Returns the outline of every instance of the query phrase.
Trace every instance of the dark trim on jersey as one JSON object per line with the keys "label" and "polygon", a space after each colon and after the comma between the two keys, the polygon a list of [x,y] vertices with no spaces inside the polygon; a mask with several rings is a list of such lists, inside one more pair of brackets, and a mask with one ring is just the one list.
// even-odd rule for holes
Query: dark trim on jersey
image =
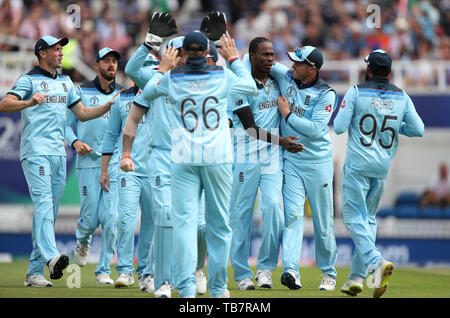
{"label": "dark trim on jersey", "polygon": [[[265,87],[265,84],[260,84],[259,80],[256,79],[253,75],[252,73],[252,78],[253,78],[256,84],[257,88],[257,89],[261,89]],[[269,73],[268,78],[269,80],[273,80],[275,83],[276,81]]]}
{"label": "dark trim on jersey", "polygon": [[288,119],[293,113],[291,110],[286,117],[285,120],[287,123],[288,121]]}
{"label": "dark trim on jersey", "polygon": [[249,105],[241,108],[234,111],[232,112],[236,115],[237,115],[241,122],[243,126],[244,130],[246,130],[248,135],[249,134],[250,135],[247,129],[251,128],[256,130],[256,136],[251,136],[256,138],[270,143],[272,139],[272,134],[270,134],[267,130],[266,133],[267,138],[265,139],[260,136],[260,131],[265,130],[264,128],[260,128],[260,127],[256,125],[252,111]]}
{"label": "dark trim on jersey", "polygon": [[111,95],[116,89],[119,90],[123,89],[125,87],[123,87],[119,84],[117,84],[115,80],[109,85],[110,91],[107,91],[102,88],[100,82],[98,78],[98,76],[96,76],[94,80],[86,82],[81,85],[80,84],[80,88],[95,88],[101,93],[105,95]]}
{"label": "dark trim on jersey", "polygon": [[41,75],[54,79],[55,79],[60,75],[57,71],[55,74],[53,74],[43,69],[39,66],[35,66],[32,70],[27,73],[26,75],[37,75],[37,74]]}
{"label": "dark trim on jersey", "polygon": [[114,154],[112,153],[102,153],[102,156],[111,156]]}
{"label": "dark trim on jersey", "polygon": [[186,65],[181,66],[172,70],[170,75],[173,75],[183,73],[206,73],[212,71],[224,70],[222,66],[210,65],[209,66],[206,62],[206,58],[203,56],[200,56],[196,57],[191,57],[186,60]]}
{"label": "dark trim on jersey", "polygon": [[68,106],[69,109],[76,105],[77,103],[81,101],[81,98],[78,99],[78,100],[73,103],[69,105]]}
{"label": "dark trim on jersey", "polygon": [[7,94],[12,95],[18,97],[19,100],[22,100],[22,97],[19,95],[13,92],[7,92],[6,95],[9,95]]}
{"label": "dark trim on jersey", "polygon": [[139,107],[144,108],[146,110],[150,109],[149,108],[149,107],[144,106],[140,104],[135,101],[133,101],[133,105],[134,104]]}
{"label": "dark trim on jersey", "polygon": [[137,86],[132,86],[128,88],[124,91],[120,93],[120,96],[125,95],[136,95],[138,93],[139,89]]}
{"label": "dark trim on jersey", "polygon": [[371,77],[364,82],[357,85],[358,90],[360,87],[361,89],[368,88],[382,91],[391,92],[403,93],[403,90],[399,88],[390,82],[388,78],[372,77]]}
{"label": "dark trim on jersey", "polygon": [[71,144],[71,148],[75,150],[74,145],[75,142],[78,141],[79,141],[79,139],[75,139]]}

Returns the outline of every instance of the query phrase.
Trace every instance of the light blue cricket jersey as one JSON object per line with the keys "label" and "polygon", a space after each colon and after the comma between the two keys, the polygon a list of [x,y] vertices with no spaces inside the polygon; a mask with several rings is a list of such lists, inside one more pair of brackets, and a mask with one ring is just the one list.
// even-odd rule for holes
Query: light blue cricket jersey
{"label": "light blue cricket jersey", "polygon": [[[72,112],[67,114],[66,127],[65,131],[67,140],[70,145],[77,139],[89,145],[94,150],[82,156],[77,155],[75,166],[77,168],[94,168],[101,167],[101,160],[103,139],[105,131],[111,111],[97,118],[83,122],[79,121]],[[77,91],[85,107],[97,107],[102,105],[109,101],[114,95],[124,87],[114,82],[110,85],[109,93],[102,89],[98,77],[93,80],[85,83],[78,87]],[[118,165],[118,150],[115,149],[111,164]],[[75,129],[76,133],[74,132],[73,128]]]}
{"label": "light blue cricket jersey", "polygon": [[408,136],[424,136],[424,124],[416,111],[413,103],[410,98],[405,92],[389,82],[388,79],[372,78],[364,83],[351,87],[344,96],[339,112],[334,121],[334,129],[337,134],[341,134],[348,129],[348,139],[345,163],[349,165],[363,175],[378,178],[385,178],[388,174],[391,162],[397,150],[399,133]]}
{"label": "light blue cricket jersey", "polygon": [[291,113],[285,119],[281,118],[281,132],[282,136],[297,136],[301,138],[295,142],[302,143],[305,147],[304,152],[292,153],[284,150],[284,158],[300,165],[303,163],[314,163],[323,162],[332,159],[332,146],[330,137],[328,124],[331,118],[332,113],[337,104],[337,93],[324,81],[318,77],[311,83],[307,86],[303,86],[300,82],[295,80],[292,75],[293,71],[279,63],[274,63],[270,73],[275,78],[279,84],[281,89],[281,93],[286,97],[290,105]]}
{"label": "light blue cricket jersey", "polygon": [[66,113],[67,109],[75,105],[81,100],[76,92],[72,81],[68,76],[57,74],[53,75],[37,66],[34,69],[18,78],[11,89],[7,94],[11,94],[18,97],[21,100],[29,100],[37,92],[47,96],[44,102],[41,106],[37,105],[23,109],[21,112],[22,124],[22,133],[20,148],[20,160],[33,156],[50,155],[66,156],[64,144]]}
{"label": "light blue cricket jersey", "polygon": [[[280,95],[280,89],[276,80],[270,76],[264,84],[258,83],[252,78],[255,82],[257,87],[257,95],[245,96],[232,96],[232,101],[230,107],[231,112],[241,109],[245,107],[250,107],[254,117],[255,123],[258,127],[266,129],[270,133],[274,135],[280,135],[280,121],[281,115],[278,110],[278,98]],[[262,156],[270,153],[275,145],[262,141],[250,136],[245,132],[242,124],[238,116],[233,113],[232,116],[233,122],[235,161],[242,162],[241,156],[245,156],[245,162],[253,162],[251,157]],[[251,74],[251,64],[244,64],[248,72]],[[263,154],[258,151],[263,147],[267,153]],[[279,148],[278,154],[282,153]]]}
{"label": "light blue cricket jersey", "polygon": [[207,65],[204,57],[194,57],[187,60],[187,64],[170,71],[165,74],[157,73],[147,84],[143,92],[143,98],[152,100],[160,96],[169,96],[174,116],[172,135],[172,145],[171,160],[176,163],[202,166],[234,162],[227,114],[228,102],[228,94],[256,94],[255,82],[239,60],[233,62],[230,67],[236,74],[231,71],[220,66]]}
{"label": "light blue cricket jersey", "polygon": [[[102,154],[111,154],[117,146],[117,142],[119,139],[118,146],[120,155],[122,151],[122,139],[124,127],[135,97],[139,89],[135,86],[124,91],[118,96],[116,97],[116,101],[111,108],[111,113],[105,132]],[[135,172],[124,172],[120,169],[119,174],[132,173],[138,176],[145,177],[149,177],[148,168],[148,157],[150,153],[150,145],[148,133],[147,120],[145,115],[139,123],[132,149],[131,157],[135,166]]]}

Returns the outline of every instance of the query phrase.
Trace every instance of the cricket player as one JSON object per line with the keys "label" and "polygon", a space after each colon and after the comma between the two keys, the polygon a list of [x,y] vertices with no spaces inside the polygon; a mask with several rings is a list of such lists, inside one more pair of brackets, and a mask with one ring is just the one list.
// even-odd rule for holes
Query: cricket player
{"label": "cricket player", "polygon": [[305,151],[297,153],[284,152],[284,176],[283,193],[285,224],[283,236],[282,253],[283,273],[281,279],[282,284],[291,289],[301,288],[299,268],[299,262],[303,237],[303,225],[305,198],[307,193],[311,208],[314,227],[315,245],[315,256],[317,265],[323,274],[319,289],[329,291],[335,289],[336,270],[334,266],[337,256],[337,250],[334,233],[333,206],[333,159],[331,143],[328,131],[328,124],[337,103],[337,94],[319,75],[319,71],[323,63],[323,55],[316,47],[306,46],[287,53],[293,63],[291,70],[276,62],[271,71],[271,75],[275,77],[281,88],[282,95],[279,99],[278,107],[282,116],[281,123],[281,132],[282,136],[291,135],[299,135],[301,140],[305,147]]}
{"label": "cricket player", "polygon": [[[148,168],[148,159],[150,155],[149,130],[149,123],[145,117],[139,121],[135,146],[131,154],[135,163],[135,170],[126,173],[122,171],[119,172],[119,208],[117,224],[118,237],[117,242],[118,262],[115,268],[120,275],[115,282],[115,287],[128,287],[134,284],[133,272],[134,268],[133,262],[134,250],[134,231],[139,215],[141,210],[140,228],[137,249],[137,265],[136,272],[138,276],[139,288],[150,288],[144,285],[144,279],[152,275],[152,266],[147,266],[147,262],[154,260],[149,255],[153,234],[154,224],[150,191],[150,180]],[[118,169],[117,163],[111,161],[118,139],[121,150],[121,138],[127,117],[133,104],[134,99],[139,90],[138,86],[133,86],[123,92],[116,98],[116,102],[111,109],[111,113],[104,136],[100,184],[104,191],[110,191],[110,178],[108,174],[108,166],[113,165],[114,169]]]}
{"label": "cricket player", "polygon": [[[297,151],[301,151],[301,144],[293,142],[294,138],[290,137],[279,137],[280,115],[278,108],[278,99],[280,95],[280,89],[277,82],[269,74],[271,68],[274,61],[274,49],[272,43],[267,38],[257,37],[250,42],[249,49],[250,64],[247,69],[256,85],[258,94],[254,96],[237,96],[232,100],[233,126],[235,134],[234,149],[233,186],[231,199],[230,214],[233,235],[231,249],[231,261],[234,271],[234,276],[240,290],[256,289],[252,281],[253,273],[249,266],[248,261],[250,249],[250,237],[254,206],[257,193],[259,187],[261,191],[262,233],[262,242],[258,255],[258,261],[255,279],[260,287],[267,288],[272,288],[272,272],[277,265],[280,245],[284,223],[284,218],[281,206],[282,184],[283,177],[282,170],[282,151],[278,144],[285,146],[289,144],[300,147]],[[251,130],[257,131],[257,136],[252,136]],[[273,138],[276,145],[269,144]],[[263,139],[262,135],[268,136]]]}
{"label": "cricket player", "polygon": [[115,98],[108,99],[103,105],[96,107],[85,107],[81,101],[70,78],[57,73],[57,69],[61,67],[61,63],[63,56],[62,47],[70,41],[66,38],[57,39],[51,36],[45,35],[36,42],[35,51],[39,64],[34,69],[18,78],[11,89],[0,103],[0,111],[10,113],[21,111],[22,123],[22,133],[20,151],[20,159],[34,207],[32,234],[33,251],[32,251],[24,285],[38,287],[51,287],[52,283],[44,278],[45,264],[49,267],[50,279],[60,279],[69,263],[68,256],[59,252],[56,246],[54,228],[60,200],[64,191],[66,176],[66,154],[64,146],[64,132],[67,107],[71,110],[79,120],[84,121],[96,118],[108,112]]}
{"label": "cricket player", "polygon": [[[74,252],[75,261],[80,266],[85,266],[88,261],[89,249],[93,234],[100,225],[102,227],[101,238],[101,249],[99,261],[95,271],[97,284],[112,284],[110,264],[111,258],[114,254],[116,245],[117,231],[116,225],[118,204],[118,194],[117,185],[119,160],[117,147],[110,152],[114,154],[113,164],[111,166],[109,175],[111,184],[109,191],[102,190],[99,183],[101,168],[102,147],[105,131],[110,115],[110,111],[99,118],[85,122],[79,120],[68,110],[66,122],[65,136],[68,142],[77,153],[75,166],[81,204],[80,217],[77,223],[76,236],[77,240]],[[86,107],[93,107],[102,104],[123,88],[115,80],[120,54],[110,48],[106,47],[98,51],[95,60],[94,66],[97,70],[96,78],[77,87],[77,93]]]}
{"label": "cricket player", "polygon": [[348,130],[348,140],[342,182],[343,220],[351,236],[356,248],[353,257],[348,281],[342,286],[341,291],[354,297],[363,290],[363,282],[367,275],[372,275],[373,297],[377,298],[383,295],[388,285],[388,281],[394,269],[394,264],[383,257],[375,245],[377,227],[375,215],[386,184],[386,180],[392,160],[397,150],[399,134],[411,137],[422,137],[424,133],[424,124],[416,111],[413,103],[405,91],[390,83],[388,76],[391,71],[392,60],[388,53],[379,49],[370,53],[365,59],[367,65],[365,82],[353,86],[346,92],[334,123],[334,128],[337,134],[341,134]]}
{"label": "cricket player", "polygon": [[[227,286],[227,269],[231,238],[231,229],[229,225],[229,210],[232,180],[232,159],[231,140],[227,117],[228,93],[243,94],[255,93],[256,87],[238,59],[234,41],[226,34],[221,37],[222,48],[218,51],[230,64],[236,75],[229,70],[218,66],[208,66],[205,57],[209,51],[209,40],[202,32],[194,31],[187,34],[183,42],[183,51],[187,56],[186,66],[177,67],[179,58],[175,48],[169,46],[161,61],[159,71],[147,84],[143,92],[144,98],[152,100],[159,96],[169,96],[176,125],[172,133],[171,166],[171,185],[173,224],[173,243],[175,271],[175,285],[181,297],[196,297],[196,286],[194,274],[197,262],[197,224],[199,199],[203,188],[205,192],[206,237],[209,263],[208,268],[208,287],[211,297],[229,297]],[[131,169],[133,165],[132,160],[122,160],[121,165],[126,169]],[[134,127],[125,126],[125,133],[134,136]]]}

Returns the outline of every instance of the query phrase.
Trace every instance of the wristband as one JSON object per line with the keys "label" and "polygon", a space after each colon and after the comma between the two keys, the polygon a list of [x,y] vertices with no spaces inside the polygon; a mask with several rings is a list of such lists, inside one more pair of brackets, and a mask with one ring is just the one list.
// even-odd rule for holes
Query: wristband
{"label": "wristband", "polygon": [[131,159],[131,156],[129,155],[124,155],[126,156],[122,156],[121,160],[127,158]]}
{"label": "wristband", "polygon": [[228,60],[229,65],[230,64],[236,60],[240,58],[236,56],[232,56],[234,57],[230,57]]}

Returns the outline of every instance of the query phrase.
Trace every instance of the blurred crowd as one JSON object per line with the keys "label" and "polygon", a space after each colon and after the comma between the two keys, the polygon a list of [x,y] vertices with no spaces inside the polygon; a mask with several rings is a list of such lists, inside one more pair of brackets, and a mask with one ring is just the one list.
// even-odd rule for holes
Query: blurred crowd
{"label": "blurred crowd", "polygon": [[[304,45],[311,45],[321,48],[327,60],[361,59],[371,51],[378,48],[388,51],[395,60],[414,61],[414,67],[405,74],[406,84],[423,86],[434,84],[436,80],[436,71],[428,64],[430,60],[450,60],[450,0],[411,0],[377,1],[333,0],[329,1],[315,0],[164,0],[88,0],[84,1],[22,0],[0,0],[0,33],[36,40],[46,33],[57,37],[68,36],[72,40],[65,48],[64,70],[72,73],[74,60],[70,58],[75,55],[89,64],[100,47],[110,46],[123,54],[122,66],[126,63],[127,58],[142,41],[148,28],[149,18],[153,11],[169,12],[179,21],[186,22],[186,13],[197,13],[218,10],[227,12],[230,33],[235,38],[240,53],[245,53],[252,38],[263,35],[273,40],[277,60],[289,64],[285,51]],[[378,19],[368,7],[372,2],[378,5],[380,15]],[[8,51],[16,49],[13,45],[0,43],[0,51]],[[189,23],[179,24],[180,33],[188,33]],[[75,82],[80,74],[73,73]],[[71,7],[71,3],[76,3],[78,7]],[[379,27],[372,26],[379,21]]]}

